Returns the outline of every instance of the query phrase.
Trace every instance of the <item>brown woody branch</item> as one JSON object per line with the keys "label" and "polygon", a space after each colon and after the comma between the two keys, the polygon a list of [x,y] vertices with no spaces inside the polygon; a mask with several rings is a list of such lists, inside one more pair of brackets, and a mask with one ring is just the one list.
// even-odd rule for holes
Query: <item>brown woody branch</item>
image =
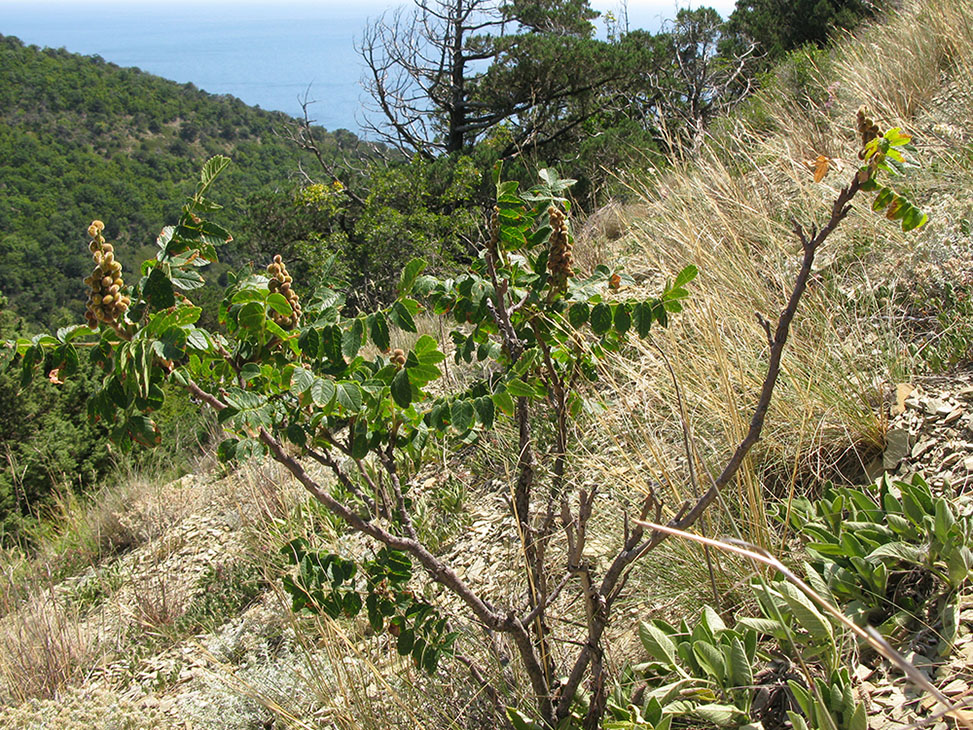
{"label": "brown woody branch", "polygon": [[[684,506],[668,524],[669,528],[683,531],[695,524],[724,488],[737,474],[750,450],[759,440],[775,387],[779,379],[781,359],[799,303],[808,286],[816,253],[827,238],[850,211],[850,203],[862,186],[856,174],[850,185],[841,190],[833,204],[829,220],[820,230],[812,229],[809,236],[799,224],[794,223],[794,231],[802,246],[803,254],[802,265],[784,310],[779,316],[771,344],[768,368],[748,431],[711,487],[690,507]],[[656,530],[643,542],[643,528],[637,525],[613,561],[602,581],[599,591],[605,602],[605,611],[595,614],[595,620],[589,623],[587,640],[574,665],[566,683],[562,686],[556,712],[557,720],[568,715],[571,702],[589,665],[593,662],[607,624],[608,610],[619,594],[617,587],[622,584],[628,567],[647,552],[659,545],[670,533]]]}

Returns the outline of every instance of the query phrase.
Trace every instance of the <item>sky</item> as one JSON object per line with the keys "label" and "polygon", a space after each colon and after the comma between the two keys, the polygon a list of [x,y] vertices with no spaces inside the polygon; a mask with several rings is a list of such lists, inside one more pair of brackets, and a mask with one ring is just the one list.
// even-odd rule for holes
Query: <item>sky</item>
{"label": "sky", "polygon": [[[36,8],[48,7],[54,12],[59,7],[111,7],[164,6],[173,8],[218,8],[225,8],[235,14],[251,12],[255,9],[265,9],[272,4],[262,0],[30,0],[0,0],[0,25],[4,7],[29,5]],[[712,0],[705,2],[682,0],[628,0],[626,4],[630,20],[635,25],[672,16],[678,7],[698,7],[702,5],[713,7],[725,17],[733,10],[736,0]],[[277,0],[272,6],[282,14],[310,6],[319,9],[327,8],[332,13],[358,15],[373,10],[377,13],[402,3],[386,0],[358,0],[350,3],[345,0]],[[611,11],[618,14],[623,4],[622,0],[592,0],[592,6],[602,12]]]}

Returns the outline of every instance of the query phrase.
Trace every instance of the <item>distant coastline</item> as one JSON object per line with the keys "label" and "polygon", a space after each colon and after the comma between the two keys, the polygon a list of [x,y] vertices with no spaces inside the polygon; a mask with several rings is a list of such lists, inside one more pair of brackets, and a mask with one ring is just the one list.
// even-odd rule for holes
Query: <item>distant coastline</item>
{"label": "distant coastline", "polygon": [[[251,105],[300,117],[302,111],[300,101],[306,93],[315,102],[309,109],[312,120],[330,130],[345,128],[359,135],[366,112],[360,81],[363,69],[354,42],[370,19],[402,3],[376,0],[352,3],[322,2],[212,2],[85,2],[1,0],[0,34],[16,36],[26,44],[58,48],[86,55],[96,55],[119,66],[136,68],[181,83],[190,83],[210,93],[232,95]],[[632,0],[627,4],[631,26],[657,30],[665,17],[673,17],[678,0]],[[621,7],[621,0],[602,0],[592,4],[603,10]],[[726,15],[733,6],[732,0],[719,0],[709,3]]]}
{"label": "distant coastline", "polygon": [[49,6],[4,5],[0,20],[0,34],[16,36],[26,44],[65,49],[75,53],[98,56],[122,67],[133,67],[181,83],[190,83],[212,94],[231,94],[248,104],[297,116],[301,114],[300,98],[306,93],[317,102],[310,107],[311,118],[330,130],[345,128],[357,133],[362,114],[360,81],[361,71],[353,41],[370,16],[380,14],[380,7],[360,7],[357,13],[339,12],[333,7],[302,6],[303,12],[275,13],[271,7],[246,7],[243,13],[224,6],[165,8],[134,3],[116,7],[67,4],[53,12]]}

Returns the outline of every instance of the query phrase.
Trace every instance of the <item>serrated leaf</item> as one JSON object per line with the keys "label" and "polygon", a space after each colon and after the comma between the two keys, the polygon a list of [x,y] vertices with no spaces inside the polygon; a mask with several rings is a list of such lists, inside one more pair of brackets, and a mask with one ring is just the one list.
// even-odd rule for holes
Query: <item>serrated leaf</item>
{"label": "serrated leaf", "polygon": [[240,310],[237,316],[237,320],[240,326],[252,331],[256,332],[261,330],[265,321],[265,314],[264,305],[260,302],[256,301],[252,301],[245,304]]}
{"label": "serrated leaf", "polygon": [[517,397],[536,397],[537,394],[535,389],[529,384],[518,378],[513,378],[506,383],[507,392],[512,396]]}
{"label": "serrated leaf", "polygon": [[286,432],[287,439],[292,443],[303,448],[306,446],[307,435],[304,429],[298,423],[292,423],[287,427]]}
{"label": "serrated leaf", "polygon": [[208,160],[204,165],[200,174],[200,183],[203,190],[210,185],[215,178],[229,165],[230,159],[221,155],[216,155]]}
{"label": "serrated leaf", "polygon": [[364,325],[361,318],[356,318],[351,323],[348,329],[343,332],[342,337],[342,353],[345,358],[352,359],[356,357],[362,345],[364,336]]}
{"label": "serrated leaf", "polygon": [[493,399],[489,396],[483,396],[473,401],[477,417],[484,428],[489,429],[493,427],[495,413]]}
{"label": "serrated leaf", "polygon": [[392,305],[391,312],[391,317],[394,323],[401,329],[414,334],[417,330],[415,322],[411,313],[402,301],[397,301]]}
{"label": "serrated leaf", "polygon": [[419,363],[413,364],[407,363],[408,376],[410,381],[419,387],[439,378],[443,374],[436,366],[427,364]]}
{"label": "serrated leaf", "polygon": [[294,396],[299,396],[309,389],[315,381],[316,376],[312,372],[301,366],[296,366],[292,372],[290,382],[290,391]]}
{"label": "serrated leaf", "polygon": [[444,357],[438,350],[438,344],[434,337],[427,335],[421,335],[414,345],[413,350],[420,362],[431,362],[426,357],[433,356],[439,356],[438,359],[432,360],[431,363],[440,362]]}
{"label": "serrated leaf", "polygon": [[140,414],[134,414],[129,419],[126,425],[126,429],[129,436],[132,440],[147,447],[153,447],[157,445],[161,442],[161,432],[158,426],[148,417]]}
{"label": "serrated leaf", "polygon": [[355,422],[351,434],[351,441],[350,448],[352,459],[362,459],[368,454],[369,443],[366,418],[360,416]]}
{"label": "serrated leaf", "polygon": [[645,338],[650,332],[653,321],[652,307],[649,303],[639,302],[633,307],[633,321],[636,330],[640,338]]}
{"label": "serrated leaf", "polygon": [[175,228],[174,226],[165,226],[157,237],[156,242],[157,246],[161,249],[164,250],[172,238]]}
{"label": "serrated leaf", "polygon": [[312,328],[304,331],[300,336],[298,343],[300,350],[310,358],[315,359],[321,354],[321,338],[318,330]]}
{"label": "serrated leaf", "polygon": [[417,278],[426,267],[426,262],[420,258],[414,258],[404,267],[400,275],[399,288],[399,296],[405,296],[410,294]]}
{"label": "serrated leaf", "polygon": [[370,336],[373,342],[380,351],[384,352],[388,352],[390,348],[390,336],[388,322],[384,314],[379,312],[369,316],[369,324]]}
{"label": "serrated leaf", "polygon": [[472,427],[474,420],[474,408],[470,401],[462,399],[456,399],[452,404],[450,408],[450,415],[451,425],[460,433],[464,433]]}
{"label": "serrated leaf", "polygon": [[394,402],[401,408],[408,408],[412,400],[412,387],[407,370],[403,366],[395,375],[392,380],[391,387],[391,392]]}
{"label": "serrated leaf", "polygon": [[511,395],[506,391],[500,391],[492,395],[495,405],[503,411],[507,416],[512,416],[514,412],[514,404]]}
{"label": "serrated leaf", "polygon": [[311,398],[316,407],[326,410],[330,408],[337,397],[337,393],[338,389],[332,381],[328,379],[315,377],[313,382],[310,387],[310,392]]}
{"label": "serrated leaf", "polygon": [[587,303],[583,302],[577,302],[572,304],[568,311],[568,320],[572,327],[579,328],[588,321],[589,313],[589,308]]}
{"label": "serrated leaf", "polygon": [[611,306],[605,303],[598,303],[592,309],[590,315],[590,326],[595,333],[600,335],[604,334],[611,328],[613,319]]}
{"label": "serrated leaf", "polygon": [[341,408],[344,415],[352,415],[356,413],[361,409],[363,396],[360,386],[356,383],[348,381],[344,381],[336,384],[336,390],[335,397],[337,405]]}
{"label": "serrated leaf", "polygon": [[183,290],[192,290],[200,288],[204,286],[205,282],[201,274],[194,269],[186,269],[174,267],[171,272],[171,280],[173,285]]}
{"label": "serrated leaf", "polygon": [[293,312],[293,310],[288,299],[278,292],[272,292],[267,298],[267,303],[276,313],[286,316],[290,316]]}
{"label": "serrated leaf", "polygon": [[527,245],[527,240],[524,232],[518,228],[511,226],[501,226],[500,233],[500,239],[503,244],[505,249],[512,252],[519,250]]}
{"label": "serrated leaf", "polygon": [[415,638],[414,633],[411,629],[403,629],[400,633],[397,640],[397,652],[402,656],[407,656],[412,652]]}
{"label": "serrated leaf", "polygon": [[144,283],[142,291],[143,296],[147,299],[154,309],[166,309],[174,305],[175,301],[172,284],[161,269],[157,267],[152,269]]}
{"label": "serrated leaf", "polygon": [[614,308],[613,324],[616,331],[620,334],[625,334],[631,325],[632,320],[631,313],[627,304],[623,303],[619,303]]}

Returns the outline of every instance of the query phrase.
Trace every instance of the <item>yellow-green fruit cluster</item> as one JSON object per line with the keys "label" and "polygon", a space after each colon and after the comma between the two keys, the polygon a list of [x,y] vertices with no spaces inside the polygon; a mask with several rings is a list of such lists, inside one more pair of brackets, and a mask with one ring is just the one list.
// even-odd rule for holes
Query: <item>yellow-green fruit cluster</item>
{"label": "yellow-green fruit cluster", "polygon": [[572,245],[568,233],[568,225],[563,212],[554,206],[548,208],[549,221],[552,232],[550,236],[550,249],[547,263],[554,289],[565,289],[568,278],[574,276],[573,265]]}
{"label": "yellow-green fruit cluster", "polygon": [[105,226],[101,220],[94,220],[87,230],[90,237],[89,249],[92,254],[95,265],[93,273],[83,281],[89,288],[85,318],[90,328],[95,330],[100,322],[111,324],[122,318],[130,303],[130,297],[122,293],[124,286],[121,271],[121,264],[115,258],[113,246],[107,242],[102,234]]}
{"label": "yellow-green fruit cluster", "polygon": [[393,352],[389,360],[399,368],[404,367],[406,362],[406,357],[405,353],[402,349],[396,348]]}
{"label": "yellow-green fruit cluster", "polygon": [[[871,141],[881,135],[879,127],[868,115],[868,108],[862,105],[857,112],[857,126],[863,149]],[[858,154],[860,158],[864,159],[864,150]]]}
{"label": "yellow-green fruit cluster", "polygon": [[292,278],[288,273],[280,255],[274,255],[273,262],[267,266],[267,272],[270,278],[269,285],[269,291],[279,293],[286,298],[292,309],[291,315],[285,315],[272,311],[271,316],[278,325],[285,329],[290,329],[297,326],[302,311],[297,294],[291,287]]}

